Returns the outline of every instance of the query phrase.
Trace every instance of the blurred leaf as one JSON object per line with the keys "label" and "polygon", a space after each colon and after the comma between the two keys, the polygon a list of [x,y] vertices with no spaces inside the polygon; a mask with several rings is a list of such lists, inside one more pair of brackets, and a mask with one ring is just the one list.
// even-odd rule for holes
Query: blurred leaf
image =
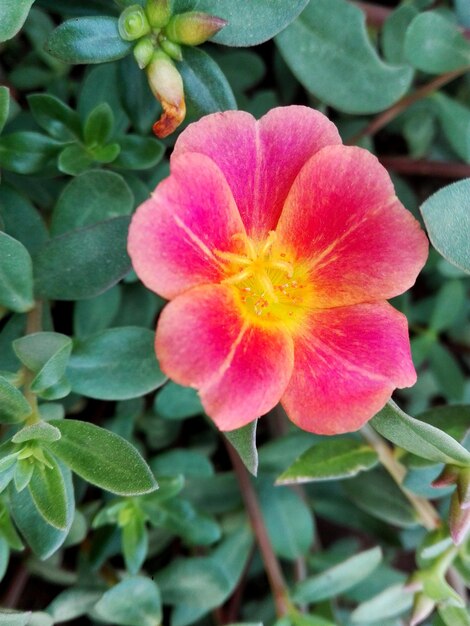
{"label": "blurred leaf", "polygon": [[441,92],[436,92],[431,98],[431,102],[435,104],[435,109],[444,133],[447,139],[457,155],[465,161],[470,163],[470,108]]}
{"label": "blurred leaf", "polygon": [[66,186],[59,197],[52,216],[51,231],[53,235],[60,235],[66,232],[101,222],[116,217],[129,215],[132,211],[134,201],[132,192],[122,177],[113,172],[101,170],[93,170],[82,174],[71,180]]}
{"label": "blurred leaf", "polygon": [[270,480],[265,480],[260,485],[259,500],[265,524],[275,553],[280,557],[293,560],[307,554],[312,545],[314,538],[314,525],[311,511],[302,498],[289,487],[276,487],[272,485]]}
{"label": "blurred leaf", "polygon": [[159,368],[154,349],[154,333],[147,329],[136,327],[122,327],[105,330],[75,344],[67,372],[73,391],[93,398],[111,400],[122,400],[137,397],[150,392],[165,383],[166,377]]}
{"label": "blurred leaf", "polygon": [[167,419],[173,419],[178,420],[202,414],[204,412],[197,392],[195,389],[178,385],[172,381],[168,381],[155,397],[154,408],[158,414]]}
{"label": "blurred leaf", "polygon": [[214,475],[214,469],[208,458],[200,452],[186,448],[174,448],[156,456],[150,461],[150,465],[153,471],[156,475],[173,476],[180,474],[190,477],[194,476],[207,477]]}
{"label": "blurred leaf", "polygon": [[259,55],[252,51],[238,49],[221,51],[219,48],[211,50],[211,54],[227,78],[235,94],[244,92],[259,83],[265,74],[266,70],[263,60]]}
{"label": "blurred leaf", "polygon": [[153,137],[141,137],[140,135],[129,134],[119,138],[119,144],[121,149],[119,154],[113,162],[113,167],[129,170],[140,170],[152,168],[162,159],[165,150],[164,145]]}
{"label": "blurred leaf", "polygon": [[447,406],[445,405],[433,407],[424,412],[419,414],[419,420],[427,423],[437,428],[442,430],[455,439],[461,442],[470,428],[470,405],[460,405]]}
{"label": "blurred leaf", "polygon": [[21,392],[8,382],[5,378],[0,376],[0,423],[9,424],[18,423],[22,421],[31,413],[32,409]]}
{"label": "blurred leaf", "polygon": [[28,95],[28,102],[33,116],[37,123],[53,137],[60,140],[73,140],[81,137],[81,124],[78,114],[67,105],[55,96],[43,93]]}
{"label": "blurred leaf", "polygon": [[385,21],[382,30],[382,40],[381,40],[384,57],[390,64],[398,65],[406,63],[406,60],[404,48],[406,32],[408,27],[411,22],[419,13],[418,9],[411,4],[401,4],[394,10],[390,14]]}
{"label": "blurred leaf", "polygon": [[431,318],[429,322],[429,328],[439,333],[450,328],[457,317],[458,317],[465,305],[466,292],[462,281],[458,280],[452,280],[445,283],[438,292],[435,300],[434,307]]}
{"label": "blurred leaf", "polygon": [[435,248],[450,262],[470,274],[470,248],[468,244],[468,232],[470,232],[470,178],[469,178],[444,187],[432,195],[421,205],[420,209],[431,241]]}
{"label": "blurred leaf", "polygon": [[29,310],[34,306],[33,289],[32,261],[28,251],[23,244],[3,232],[0,232],[0,304],[9,309],[16,312],[24,312]]}
{"label": "blurred leaf", "polygon": [[229,23],[211,40],[227,46],[252,46],[266,41],[282,30],[295,19],[307,4],[308,0],[291,0],[287,3],[283,0],[272,0],[268,3],[263,0],[251,0],[248,4],[242,0],[199,0],[196,9],[225,19]]}
{"label": "blurred leaf", "polygon": [[470,44],[453,23],[437,11],[426,11],[416,16],[411,23],[406,32],[405,45],[405,55],[409,63],[414,67],[425,72],[439,74],[456,70],[470,65]]}
{"label": "blurred leaf", "polygon": [[376,547],[358,554],[335,566],[313,577],[311,577],[297,584],[294,590],[293,598],[298,603],[315,603],[338,595],[351,588],[363,580],[370,576],[382,560],[382,553],[380,548]]}
{"label": "blurred leaf", "polygon": [[360,604],[353,612],[351,616],[353,623],[365,624],[370,623],[380,623],[386,619],[398,616],[409,610],[413,603],[414,592],[410,590],[406,590],[402,584],[391,586],[372,598]]}
{"label": "blurred leaf", "polygon": [[0,626],[28,626],[29,622],[30,622],[31,612],[19,612],[11,610],[5,609],[0,609]]}
{"label": "blurred leaf", "polygon": [[65,529],[58,529],[47,523],[37,510],[28,489],[18,492],[14,489],[10,488],[9,494],[11,506],[11,512],[16,525],[35,554],[41,559],[45,559],[49,557],[62,545],[66,538],[74,517],[75,503],[71,473],[66,467],[59,463],[60,470],[65,487],[67,507],[67,525]]}
{"label": "blurred leaf", "polygon": [[408,451],[433,461],[467,466],[470,461],[470,453],[451,437],[444,432],[426,423],[413,418],[402,411],[394,402],[392,400],[369,422],[379,433],[390,441]]}
{"label": "blurred leaf", "polygon": [[218,541],[221,536],[221,531],[220,527],[214,519],[206,515],[197,512],[189,501],[181,499],[172,498],[167,500],[160,505],[162,516],[161,525],[170,531],[182,537],[188,544],[203,546],[210,545]]}
{"label": "blurred leaf", "polygon": [[358,440],[342,438],[334,439],[330,438],[311,447],[305,452],[286,470],[276,479],[276,484],[291,484],[323,480],[346,478],[355,475],[376,465],[378,461],[377,453],[369,446]]}
{"label": "blurred leaf", "polygon": [[73,231],[52,239],[34,257],[35,289],[39,297],[64,300],[76,300],[98,295],[118,282],[130,270],[130,261],[126,250],[127,234],[129,222],[129,217],[118,217],[84,228]]}
{"label": "blurred leaf", "polygon": [[158,487],[148,466],[142,457],[132,445],[121,437],[107,430],[90,423],[68,419],[66,420],[51,420],[50,424],[58,428],[62,434],[61,439],[48,445],[49,449],[77,474],[89,482],[118,495],[137,495],[152,492]]}
{"label": "blurred leaf", "polygon": [[119,285],[118,285],[93,298],[77,301],[74,308],[74,334],[81,339],[108,328],[118,311],[121,301],[121,290]]}
{"label": "blurred leaf", "polygon": [[0,133],[1,133],[8,119],[10,107],[10,92],[7,86],[0,85]]}
{"label": "blurred leaf", "polygon": [[416,514],[413,508],[400,489],[390,477],[381,470],[373,470],[365,474],[349,479],[342,484],[343,490],[356,506],[378,519],[402,528],[409,528],[417,525]]}
{"label": "blurred leaf", "polygon": [[27,17],[34,0],[0,0],[0,14],[2,17],[0,24],[0,42],[3,42],[13,37],[22,27]]}
{"label": "blurred leaf", "polygon": [[26,248],[30,254],[34,254],[46,241],[48,237],[48,233],[44,222],[39,212],[27,198],[16,191],[13,187],[2,181],[0,188],[0,219],[3,219],[6,233],[21,242]]}
{"label": "blurred leaf", "polygon": [[47,166],[60,149],[63,144],[54,139],[36,132],[24,131],[5,135],[0,138],[0,166],[10,171],[20,174],[29,174],[36,173]]}
{"label": "blurred leaf", "polygon": [[96,17],[81,17],[66,21],[53,31],[46,43],[46,50],[51,54],[66,63],[74,64],[81,63],[101,63],[122,58],[130,52],[133,43],[124,40],[120,37],[117,24],[118,20],[113,17],[98,16]]}
{"label": "blurred leaf", "polygon": [[95,606],[98,615],[104,620],[120,626],[160,626],[162,617],[162,610],[159,590],[153,581],[148,578],[137,576],[122,581],[105,593]]}
{"label": "blurred leaf", "polygon": [[194,117],[198,118],[213,112],[236,109],[237,105],[231,88],[225,76],[217,64],[208,54],[197,48],[185,48],[183,61],[176,64],[183,78],[185,89],[185,98],[188,109]]}
{"label": "blurred leaf", "polygon": [[455,9],[457,14],[458,20],[464,27],[470,27],[470,6],[466,0],[454,0]]}
{"label": "blurred leaf", "polygon": [[52,615],[55,623],[72,620],[83,615],[94,606],[101,596],[101,592],[89,589],[76,588],[72,587],[58,594],[49,605],[46,610]]}
{"label": "blurred leaf", "polygon": [[225,432],[224,435],[235,449],[246,467],[251,474],[255,476],[257,475],[258,465],[258,454],[256,444],[256,436],[257,420],[255,420],[245,426],[229,432]]}
{"label": "blurred leaf", "polygon": [[[323,101],[344,112],[356,114],[365,113],[374,113],[386,109],[405,94],[411,83],[413,73],[410,67],[387,65],[379,58],[368,37],[365,25],[365,17],[363,11],[344,0],[316,0],[308,5],[299,18],[276,37],[276,42],[283,56],[293,73],[307,90]],[[347,23],[347,36],[344,35]]]}
{"label": "blurred leaf", "polygon": [[83,122],[87,119],[88,115],[98,106],[103,102],[107,102],[111,106],[114,116],[116,134],[120,134],[127,129],[129,122],[128,117],[123,107],[121,99],[121,91],[120,86],[122,82],[118,72],[118,63],[105,63],[89,68],[82,83],[78,99],[78,105],[77,110]]}
{"label": "blurred leaf", "polygon": [[134,575],[138,574],[148,554],[148,534],[146,529],[146,525],[144,515],[135,509],[131,519],[122,527],[122,550],[127,570]]}
{"label": "blurred leaf", "polygon": [[465,607],[461,607],[453,606],[450,604],[443,604],[438,607],[438,612],[440,616],[444,622],[446,626],[470,626],[470,615],[468,611]]}
{"label": "blurred leaf", "polygon": [[442,394],[449,402],[455,401],[460,402],[463,400],[465,385],[465,376],[458,362],[451,352],[440,343],[435,343],[431,348],[429,356],[431,369],[437,381]]}

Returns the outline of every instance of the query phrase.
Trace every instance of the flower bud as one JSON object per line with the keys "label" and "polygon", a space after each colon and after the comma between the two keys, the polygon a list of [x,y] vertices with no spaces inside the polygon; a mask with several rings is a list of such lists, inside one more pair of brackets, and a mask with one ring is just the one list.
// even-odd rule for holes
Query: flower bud
{"label": "flower bud", "polygon": [[150,62],[152,58],[154,51],[154,45],[150,37],[144,37],[138,41],[133,50],[133,54],[136,61],[140,69],[144,69]]}
{"label": "flower bud", "polygon": [[459,474],[459,468],[455,466],[451,465],[446,465],[443,470],[436,479],[432,482],[432,486],[438,488],[445,487],[453,484],[457,481]]}
{"label": "flower bud", "polygon": [[147,0],[145,9],[148,20],[150,24],[153,28],[161,28],[167,25],[171,17],[173,8],[173,4],[172,0]]}
{"label": "flower bud", "polygon": [[195,46],[203,43],[213,36],[225,26],[229,23],[224,19],[200,12],[195,11],[174,15],[171,19],[165,29],[165,33],[172,42],[191,46]]}
{"label": "flower bud", "polygon": [[457,489],[452,496],[451,501],[449,515],[449,526],[452,539],[455,545],[461,545],[465,540],[470,529],[470,508],[463,508],[461,505]]}
{"label": "flower bud", "polygon": [[159,41],[159,43],[162,49],[168,56],[174,60],[178,61],[182,61],[183,57],[181,46],[179,44],[175,43],[164,37]]}
{"label": "flower bud", "polygon": [[460,507],[465,510],[470,508],[470,468],[461,468],[459,474],[457,482],[457,490],[459,499]]}
{"label": "flower bud", "polygon": [[184,98],[184,91],[182,78],[171,59],[162,50],[158,50],[154,54],[150,63],[147,67],[147,75],[150,87],[154,95],[160,102],[163,109],[163,113],[159,120],[153,125],[153,131],[156,136],[160,138],[164,138],[173,132],[184,119],[186,112],[186,108]]}
{"label": "flower bud", "polygon": [[419,592],[415,597],[413,607],[412,616],[410,622],[410,626],[416,626],[424,621],[432,612],[436,604],[434,600]]}
{"label": "flower bud", "polygon": [[121,14],[119,18],[118,27],[121,38],[127,41],[132,41],[141,37],[149,33],[151,29],[144,11],[140,5],[133,5],[126,8]]}

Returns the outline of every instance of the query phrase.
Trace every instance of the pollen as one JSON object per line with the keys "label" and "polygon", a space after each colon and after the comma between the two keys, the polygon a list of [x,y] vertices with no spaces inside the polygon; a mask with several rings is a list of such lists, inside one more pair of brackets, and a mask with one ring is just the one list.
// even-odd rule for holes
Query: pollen
{"label": "pollen", "polygon": [[270,231],[266,239],[258,241],[240,233],[233,236],[234,249],[230,251],[213,250],[222,265],[224,278],[221,283],[233,286],[243,313],[258,324],[275,325],[284,325],[291,329],[300,324],[311,302],[308,270],[303,263],[299,263],[291,253],[283,248],[275,231]]}

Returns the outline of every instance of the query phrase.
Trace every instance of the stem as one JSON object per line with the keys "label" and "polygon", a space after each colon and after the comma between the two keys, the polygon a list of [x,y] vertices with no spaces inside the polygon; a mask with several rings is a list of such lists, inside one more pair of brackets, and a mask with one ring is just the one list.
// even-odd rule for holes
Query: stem
{"label": "stem", "polygon": [[377,453],[380,461],[390,475],[400,488],[417,513],[422,524],[427,530],[433,530],[437,528],[441,525],[441,521],[437,512],[429,501],[414,494],[405,488],[402,484],[406,474],[406,469],[395,457],[390,447],[382,437],[369,425],[365,425],[360,432]]}
{"label": "stem", "polygon": [[[37,396],[31,391],[30,387],[31,383],[35,376],[34,373],[24,367],[23,385],[24,387],[24,395],[33,410],[25,422],[26,425],[32,425],[41,421],[38,409]],[[35,306],[28,314],[26,328],[26,335],[42,331],[42,302],[38,301]]]}
{"label": "stem", "polygon": [[346,143],[350,145],[356,144],[359,140],[366,136],[372,136],[412,105],[465,73],[470,69],[468,65],[464,67],[438,76],[429,82],[416,89],[414,92],[403,97],[388,109],[378,115],[363,129],[348,139]]}
{"label": "stem", "polygon": [[404,174],[422,176],[429,176],[447,178],[463,178],[470,177],[470,165],[464,163],[452,162],[444,162],[421,159],[414,159],[404,156],[388,156],[378,157],[384,167],[395,172]]}
{"label": "stem", "polygon": [[288,595],[287,587],[285,583],[280,565],[274,552],[263,519],[261,510],[257,498],[256,494],[247,471],[237,452],[228,441],[224,438],[225,444],[233,466],[240,488],[240,490],[250,521],[265,567],[267,575],[273,596],[278,617],[282,617],[288,614],[290,603]]}
{"label": "stem", "polygon": [[14,575],[10,585],[3,598],[1,603],[3,608],[15,609],[18,605],[18,603],[23,593],[25,587],[29,580],[30,574],[24,563],[20,563]]}

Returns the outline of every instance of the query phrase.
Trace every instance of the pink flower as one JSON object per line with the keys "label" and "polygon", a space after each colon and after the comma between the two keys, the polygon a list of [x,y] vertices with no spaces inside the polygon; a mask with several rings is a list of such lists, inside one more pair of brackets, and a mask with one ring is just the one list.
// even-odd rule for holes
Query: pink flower
{"label": "pink flower", "polygon": [[389,175],[374,156],[362,148],[343,146],[335,127],[323,114],[300,105],[274,109],[257,122],[249,113],[234,111],[210,115],[189,126],[178,139],[171,160],[171,175],[158,186],[151,198],[140,206],[132,221],[129,237],[129,252],[136,272],[146,286],[170,301],[161,314],[156,333],[156,352],[163,370],[177,383],[197,388],[206,412],[221,430],[231,430],[247,424],[281,402],[290,419],[302,429],[326,435],[356,430],[382,408],[396,387],[412,386],[417,378],[411,359],[406,318],[385,301],[412,286],[427,257],[428,242],[416,219],[397,200]]}

